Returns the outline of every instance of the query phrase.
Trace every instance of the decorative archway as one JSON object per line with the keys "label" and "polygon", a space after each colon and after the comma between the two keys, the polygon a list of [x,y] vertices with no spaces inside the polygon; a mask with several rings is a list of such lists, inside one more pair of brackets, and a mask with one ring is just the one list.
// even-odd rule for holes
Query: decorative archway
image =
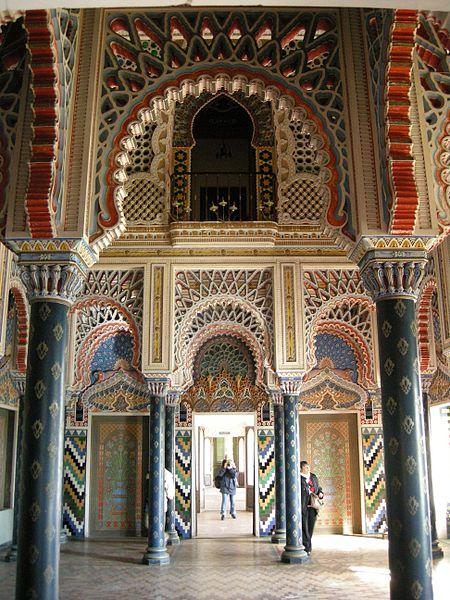
{"label": "decorative archway", "polygon": [[193,381],[193,367],[195,356],[202,344],[211,337],[223,334],[229,334],[241,339],[250,347],[255,358],[256,368],[256,380],[259,385],[263,385],[264,369],[270,365],[270,350],[271,344],[268,332],[262,316],[249,302],[229,296],[223,296],[207,300],[198,304],[187,314],[175,340],[177,371],[174,378],[182,378],[184,388],[189,387]]}
{"label": "decorative archway", "polygon": [[268,400],[267,392],[260,386],[256,384],[256,361],[252,349],[247,345],[246,340],[231,333],[224,333],[216,334],[212,333],[197,350],[192,367],[193,375],[193,383],[187,390],[183,396],[183,402],[188,404],[194,411],[209,412],[220,412],[229,411],[242,412],[253,411]]}
{"label": "decorative archway", "polygon": [[[140,345],[140,338],[139,331],[133,317],[123,305],[108,297],[95,297],[87,296],[79,300],[71,309],[71,313],[76,314],[78,322],[75,344],[75,386],[90,385],[90,363],[97,349],[109,339],[121,333],[129,335],[132,341],[132,358],[129,365],[135,369],[139,369]],[[82,321],[85,326],[80,326]]]}
{"label": "decorative archway", "polygon": [[234,94],[239,92],[246,98],[257,97],[263,102],[269,102],[274,112],[281,112],[287,114],[288,126],[291,121],[305,122],[305,132],[316,134],[321,138],[321,156],[326,156],[326,174],[322,175],[323,183],[329,190],[329,201],[326,214],[327,223],[333,227],[342,227],[347,219],[344,207],[339,205],[336,162],[329,140],[321,121],[313,112],[300,93],[290,88],[284,88],[278,81],[270,79],[259,72],[252,79],[250,70],[226,69],[218,73],[215,69],[189,74],[185,74],[173,81],[164,83],[135,108],[130,116],[123,124],[109,158],[109,168],[106,176],[107,192],[104,203],[100,210],[91,239],[96,247],[102,248],[124,231],[126,226],[123,208],[123,201],[126,196],[125,184],[128,178],[127,166],[131,164],[131,158],[139,137],[144,134],[146,125],[153,122],[159,122],[161,115],[170,111],[175,102],[182,103],[190,96],[198,97],[205,92],[212,94],[225,93]]}
{"label": "decorative archway", "polygon": [[314,346],[315,334],[320,331],[327,331],[341,338],[352,347],[358,359],[358,380],[363,386],[374,387],[375,383],[375,377],[372,359],[372,323],[370,316],[375,309],[373,302],[367,296],[359,295],[354,295],[345,297],[335,298],[324,303],[316,313],[309,326],[309,335],[307,349],[308,366],[312,369],[315,359],[315,350]]}

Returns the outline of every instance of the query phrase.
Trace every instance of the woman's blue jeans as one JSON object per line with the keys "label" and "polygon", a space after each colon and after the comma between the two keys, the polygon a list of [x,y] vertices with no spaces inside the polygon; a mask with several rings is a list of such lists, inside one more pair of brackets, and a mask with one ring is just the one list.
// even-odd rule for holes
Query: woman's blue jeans
{"label": "woman's blue jeans", "polygon": [[233,495],[226,493],[222,492],[222,498],[220,514],[225,516],[226,508],[226,498],[229,497],[230,501],[230,514],[233,515],[235,514],[235,495]]}

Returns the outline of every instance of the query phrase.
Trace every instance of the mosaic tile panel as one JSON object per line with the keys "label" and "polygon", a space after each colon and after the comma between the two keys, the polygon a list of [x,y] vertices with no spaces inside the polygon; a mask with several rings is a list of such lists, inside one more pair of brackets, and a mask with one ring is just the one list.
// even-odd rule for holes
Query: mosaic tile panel
{"label": "mosaic tile panel", "polygon": [[85,518],[86,465],[87,435],[86,430],[78,432],[66,432],[64,447],[64,478],[63,491],[64,495],[63,506],[63,527],[67,535],[79,538],[84,538]]}
{"label": "mosaic tile panel", "polygon": [[370,534],[383,533],[387,531],[385,487],[383,436],[382,430],[377,428],[362,428],[364,489],[366,516],[366,531]]}
{"label": "mosaic tile panel", "polygon": [[260,536],[267,536],[271,535],[275,528],[275,441],[273,429],[260,429],[258,432],[258,468],[259,490],[258,496],[259,508],[259,532]]}
{"label": "mosaic tile panel", "polygon": [[192,533],[191,510],[191,496],[192,492],[191,488],[192,474],[191,468],[192,462],[192,435],[191,430],[177,430],[175,440],[175,526],[180,538],[187,539],[191,538]]}
{"label": "mosaic tile panel", "polygon": [[331,419],[326,421],[310,422],[306,423],[306,460],[314,466],[314,470],[317,474],[327,500],[320,512],[320,519],[316,526],[330,528],[334,531],[343,531],[352,526],[352,505],[351,480],[349,426],[347,421],[338,421]]}
{"label": "mosaic tile panel", "polygon": [[118,421],[98,422],[98,446],[95,450],[97,463],[96,467],[95,494],[96,504],[93,513],[93,528],[94,532],[140,533],[142,502],[141,494],[142,470],[142,422],[127,417],[126,422]]}

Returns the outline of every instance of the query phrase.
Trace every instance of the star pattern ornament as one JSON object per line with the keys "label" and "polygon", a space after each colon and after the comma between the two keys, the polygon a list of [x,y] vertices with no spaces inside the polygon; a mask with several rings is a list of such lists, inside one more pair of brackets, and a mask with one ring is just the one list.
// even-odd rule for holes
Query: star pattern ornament
{"label": "star pattern ornament", "polygon": [[413,600],[420,600],[422,597],[423,590],[423,586],[421,584],[418,580],[415,580],[411,586],[411,592]]}
{"label": "star pattern ornament", "polygon": [[405,395],[409,393],[410,390],[412,385],[410,380],[407,376],[403,376],[399,384],[401,389],[404,393]]}
{"label": "star pattern ornament", "polygon": [[409,347],[409,345],[406,339],[402,337],[398,342],[397,344],[397,348],[402,356],[405,356],[408,351]]}
{"label": "star pattern ornament", "polygon": [[43,302],[39,308],[38,313],[42,321],[44,322],[47,320],[51,313],[51,309],[48,304],[49,303]]}
{"label": "star pattern ornament", "polygon": [[397,315],[402,319],[406,311],[406,306],[402,299],[401,301],[400,299],[398,300],[397,300],[394,306],[394,309]]}
{"label": "star pattern ornament", "polygon": [[387,401],[386,404],[387,409],[390,415],[393,416],[397,408],[397,401],[391,396],[390,396]]}
{"label": "star pattern ornament", "polygon": [[42,434],[44,428],[42,422],[38,419],[33,422],[33,424],[31,428],[33,435],[35,439],[39,439]]}
{"label": "star pattern ornament", "polygon": [[392,330],[392,326],[389,321],[385,320],[383,323],[382,328],[381,327],[384,336],[387,338],[390,336]]}
{"label": "star pattern ornament", "polygon": [[48,352],[48,347],[45,341],[41,341],[38,345],[36,349],[36,353],[37,353],[39,359],[41,360],[45,357]]}
{"label": "star pattern ornament", "polygon": [[34,387],[34,389],[36,397],[40,400],[43,396],[47,388],[46,387],[43,380],[39,379],[36,383]]}
{"label": "star pattern ornament", "polygon": [[384,365],[384,369],[385,373],[389,376],[391,376],[395,367],[395,364],[390,357],[388,357],[385,362]]}
{"label": "star pattern ornament", "polygon": [[406,503],[407,508],[409,513],[414,516],[419,508],[419,504],[415,496],[409,496],[409,497]]}
{"label": "star pattern ornament", "polygon": [[412,538],[409,543],[408,546],[410,554],[415,558],[417,557],[420,552],[421,548],[421,544],[420,543],[416,538]]}

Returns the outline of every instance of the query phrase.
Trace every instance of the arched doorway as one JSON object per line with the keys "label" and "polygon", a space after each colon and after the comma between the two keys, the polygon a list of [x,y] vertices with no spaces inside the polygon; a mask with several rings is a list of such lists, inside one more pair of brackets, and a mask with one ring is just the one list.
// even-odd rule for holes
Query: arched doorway
{"label": "arched doorway", "polygon": [[[268,400],[266,392],[256,384],[256,370],[254,356],[243,340],[232,335],[220,334],[208,339],[198,351],[193,364],[193,384],[183,396],[183,402],[192,407],[193,429],[192,535],[203,537],[223,537],[259,534],[259,518],[258,505],[259,493],[258,480],[257,409]],[[223,523],[219,515],[221,496],[219,490],[214,487],[214,477],[217,473],[224,457],[232,459],[237,467],[237,491],[236,498],[237,518],[234,522],[227,515]]]}
{"label": "arched doorway", "polygon": [[191,167],[192,219],[200,221],[240,221],[255,220],[256,214],[255,150],[252,144],[254,130],[252,119],[247,111],[228,94],[220,94],[202,107],[196,115],[192,125],[192,131],[195,143],[191,153]]}

